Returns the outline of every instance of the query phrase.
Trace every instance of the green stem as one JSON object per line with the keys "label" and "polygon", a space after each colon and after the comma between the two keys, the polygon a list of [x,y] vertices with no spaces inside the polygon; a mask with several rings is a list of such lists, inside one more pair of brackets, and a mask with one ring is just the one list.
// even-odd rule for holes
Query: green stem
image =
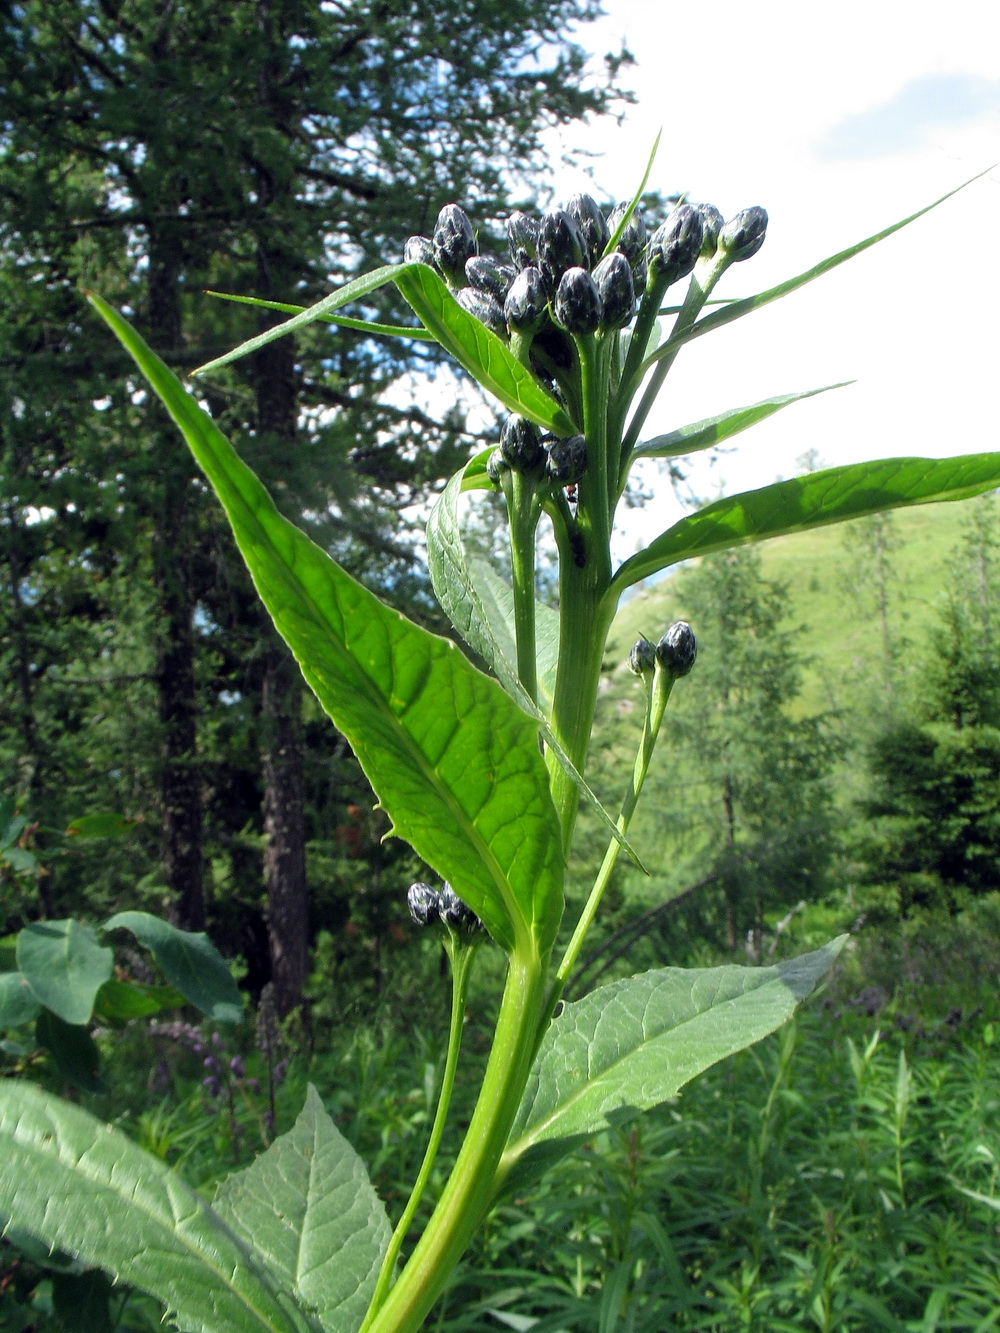
{"label": "green stem", "polygon": [[489,1208],[497,1166],[520,1103],[533,1056],[536,1022],[544,991],[545,960],[518,949],[512,955],[491,1054],[473,1115],[454,1169],[421,1238],[382,1307],[370,1325],[371,1333],[415,1333],[448,1281],[455,1266]]}
{"label": "green stem", "polygon": [[452,1002],[447,1053],[438,1102],[427,1146],[415,1183],[402,1215],[394,1231],[385,1255],[368,1312],[358,1333],[366,1333],[387,1298],[396,1261],[433,1169],[446,1121],[454,1083],[461,1042],[471,966],[476,948],[461,941],[450,940],[447,946],[452,968]]}
{"label": "green stem", "polygon": [[504,488],[507,501],[511,547],[513,596],[518,677],[529,698],[537,705],[536,597],[535,580],[535,534],[542,506],[537,486],[520,472],[509,472],[504,479]]}

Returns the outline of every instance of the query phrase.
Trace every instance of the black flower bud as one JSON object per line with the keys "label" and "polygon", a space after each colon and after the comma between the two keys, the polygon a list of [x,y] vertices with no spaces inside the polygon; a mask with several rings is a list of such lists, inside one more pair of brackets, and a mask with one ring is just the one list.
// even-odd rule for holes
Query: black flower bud
{"label": "black flower bud", "polygon": [[714,206],[709,204],[698,204],[696,206],[701,216],[703,225],[703,240],[701,250],[701,257],[711,257],[716,253],[719,234],[724,224],[722,213]]}
{"label": "black flower bud", "polygon": [[657,228],[650,240],[648,250],[649,277],[654,286],[665,289],[691,272],[700,254],[704,231],[701,215],[697,209],[687,204],[682,204],[673,210],[663,224]]}
{"label": "black flower bud", "polygon": [[429,238],[419,235],[408,237],[404,247],[404,262],[418,262],[423,263],[431,267],[435,267],[435,257],[433,244]]}
{"label": "black flower bud", "polygon": [[502,308],[492,297],[471,287],[464,287],[454,293],[455,298],[462,307],[498,336],[506,339],[508,334],[507,325]]}
{"label": "black flower bud", "polygon": [[737,262],[748,259],[757,253],[764,242],[768,220],[767,212],[762,207],[754,206],[740,212],[722,226],[718,238],[718,248]]}
{"label": "black flower bud", "polygon": [[656,647],[647,639],[641,636],[630,650],[629,659],[629,667],[634,674],[640,676],[654,669],[656,660]]}
{"label": "black flower bud", "polygon": [[586,440],[584,435],[577,435],[564,439],[552,439],[544,443],[547,454],[546,475],[550,480],[562,486],[574,484],[582,478],[586,470],[587,460]]}
{"label": "black flower bud", "polygon": [[679,621],[671,625],[656,646],[656,657],[663,668],[672,678],[677,679],[689,673],[694,666],[697,654],[697,640],[691,627],[687,622]]}
{"label": "black flower bud", "polygon": [[517,274],[513,266],[504,263],[491,256],[473,256],[466,261],[465,274],[470,286],[492,297],[499,305],[503,305],[508,291]]}
{"label": "black flower bud", "polygon": [[503,474],[511,469],[498,447],[490,453],[486,463],[486,475],[493,484],[502,487]]}
{"label": "black flower bud", "polygon": [[464,280],[466,261],[477,252],[475,233],[468,216],[457,204],[447,204],[441,210],[438,216],[432,239],[435,260],[440,271],[449,282],[457,285]]}
{"label": "black flower bud", "polygon": [[637,299],[641,297],[646,289],[648,281],[648,265],[645,256],[641,256],[632,268],[633,282],[635,294]]}
{"label": "black flower bud", "polygon": [[572,197],[565,206],[565,210],[576,223],[583,237],[587,252],[587,267],[593,267],[601,257],[610,237],[608,225],[601,210],[594,199],[586,193],[580,193]]}
{"label": "black flower bud", "polygon": [[567,213],[561,210],[551,210],[544,215],[541,221],[538,237],[538,263],[549,297],[553,296],[564,273],[572,267],[585,267],[587,254],[586,243],[574,219]]}
{"label": "black flower bud", "polygon": [[633,275],[626,256],[621,251],[615,251],[602,259],[593,272],[593,279],[601,299],[603,309],[602,324],[605,329],[617,329],[625,327],[633,317],[635,310],[635,295]]}
{"label": "black flower bud", "polygon": [[461,900],[448,883],[445,883],[438,896],[440,917],[450,928],[460,933],[470,935],[482,930],[482,923],[473,911]]}
{"label": "black flower bud", "polygon": [[530,471],[538,467],[546,457],[541,442],[541,434],[537,426],[526,418],[514,414],[506,419],[501,429],[499,452],[505,462],[513,469],[520,472]]}
{"label": "black flower bud", "polygon": [[563,275],[559,282],[554,303],[554,312],[557,322],[570,334],[583,335],[594,333],[602,322],[603,304],[596,284],[590,273],[584,267],[570,267]]}
{"label": "black flower bud", "polygon": [[507,220],[508,243],[511,258],[515,266],[520,269],[532,264],[537,257],[538,245],[539,224],[535,219],[520,211],[514,211]]}
{"label": "black flower bud", "polygon": [[[638,263],[643,260],[648,238],[647,228],[640,212],[636,209],[625,226],[616,244],[616,249],[624,254],[634,270]],[[622,203],[615,207],[608,220],[609,232],[613,235],[628,208],[628,204]]]}
{"label": "black flower bud", "polygon": [[418,882],[411,885],[407,892],[407,904],[412,920],[419,926],[423,927],[435,924],[438,920],[440,915],[439,896],[436,890],[427,884]]}
{"label": "black flower bud", "polygon": [[531,335],[539,331],[546,319],[547,298],[544,284],[539,268],[527,265],[518,273],[510,287],[504,305],[504,314],[511,331]]}

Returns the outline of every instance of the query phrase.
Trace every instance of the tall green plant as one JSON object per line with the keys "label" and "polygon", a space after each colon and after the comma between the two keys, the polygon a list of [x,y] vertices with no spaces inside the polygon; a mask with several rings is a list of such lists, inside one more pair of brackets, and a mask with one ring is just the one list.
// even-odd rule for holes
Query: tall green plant
{"label": "tall green plant", "polygon": [[[114,310],[91,298],[172,415],[225,509],[262,599],[320,701],[350,741],[394,827],[447,885],[410,892],[415,919],[447,930],[459,1001],[480,922],[508,961],[492,1050],[471,1122],[432,1215],[397,1275],[386,1217],[361,1164],[312,1094],[294,1129],[224,1187],[212,1208],[168,1170],[76,1107],[14,1083],[2,1090],[0,1136],[6,1156],[0,1208],[21,1229],[160,1297],[183,1329],[223,1332],[410,1333],[422,1324],[468,1243],[497,1200],[596,1132],[663,1101],[703,1069],[778,1027],[824,975],[841,943],[770,968],[662,969],[604,986],[560,1010],[560,997],[628,832],[672,688],[695,665],[695,636],[684,622],[633,649],[632,665],[645,684],[647,714],[631,780],[611,827],[607,856],[560,960],[554,954],[563,908],[563,875],[581,798],[596,804],[583,778],[606,635],[621,594],[633,583],[679,560],[892,507],[973,495],[1000,482],[1000,454],[871,462],[822,472],[716,502],[678,522],[616,570],[608,538],[635,458],[689,453],[763,419],[795,398],[788,394],[646,441],[642,430],[654,399],[683,344],[790,292],[905,225],[901,222],[766,292],[704,312],[728,266],[750,258],[765,240],[765,210],[748,208],[726,223],[714,207],[680,204],[649,238],[635,200],[606,219],[591,198],[577,195],[563,210],[509,219],[511,264],[479,254],[474,226],[456,204],[442,209],[433,237],[411,237],[403,262],[376,269],[222,359],[230,360],[317,319],[341,320],[341,307],[393,282],[419,321],[420,329],[350,322],[372,336],[432,337],[512,413],[497,448],[484,450],[453,478],[430,517],[427,545],[435,588],[454,625],[492,669],[495,679],[476,669],[454,644],[423,631],[378,600],[286,520],[198,403]],[[459,495],[474,487],[502,492],[510,521],[511,585],[465,553],[459,516]],[[535,603],[535,529],[543,511],[552,522],[560,557],[558,613]],[[451,1029],[448,1069],[453,1071],[461,1027],[459,1002]],[[678,306],[665,306],[669,289],[684,282]]]}

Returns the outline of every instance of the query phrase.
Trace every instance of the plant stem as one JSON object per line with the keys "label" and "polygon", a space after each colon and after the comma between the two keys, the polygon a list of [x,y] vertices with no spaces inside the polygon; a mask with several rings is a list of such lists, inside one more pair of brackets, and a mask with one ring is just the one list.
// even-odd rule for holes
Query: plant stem
{"label": "plant stem", "polygon": [[535,576],[535,534],[542,505],[537,486],[520,472],[513,471],[505,475],[504,489],[507,502],[511,544],[512,580],[518,677],[525,691],[533,702],[537,703],[536,603]]}
{"label": "plant stem", "polygon": [[421,1238],[382,1307],[369,1326],[372,1333],[415,1333],[448,1281],[454,1267],[487,1212],[492,1194],[495,1173],[521,1098],[533,1057],[535,1029],[544,991],[545,959],[522,948],[512,954],[492,1050],[477,1103],[456,1164]]}
{"label": "plant stem", "polygon": [[425,1153],[417,1177],[403,1213],[394,1231],[384,1258],[370,1306],[358,1333],[365,1333],[383,1305],[388,1294],[396,1261],[433,1169],[448,1113],[460,1049],[471,966],[476,950],[463,942],[450,941],[451,948],[447,944],[452,970],[452,1001],[447,1054],[436,1111]]}

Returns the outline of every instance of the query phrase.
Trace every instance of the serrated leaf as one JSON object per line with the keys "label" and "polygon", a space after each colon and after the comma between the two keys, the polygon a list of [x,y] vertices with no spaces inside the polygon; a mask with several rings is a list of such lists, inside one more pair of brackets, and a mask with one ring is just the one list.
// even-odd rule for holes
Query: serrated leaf
{"label": "serrated leaf", "polygon": [[100,1076],[100,1053],[87,1027],[68,1023],[47,1009],[43,1009],[36,1020],[35,1031],[36,1042],[51,1054],[63,1079],[79,1090],[90,1093],[106,1092],[107,1088]]}
{"label": "serrated leaf", "polygon": [[235,1232],[252,1245],[276,1280],[295,1295],[302,1307],[313,1312],[326,1333],[355,1333],[367,1309],[391,1232],[385,1210],[372,1187],[363,1162],[333,1124],[312,1084],[308,1088],[306,1102],[292,1130],[279,1138],[247,1168],[223,1181],[213,1207]]}
{"label": "serrated leaf", "polygon": [[669,458],[688,454],[709,448],[737,434],[766,419],[790,404],[846,385],[853,382],[843,382],[812,390],[773,397],[747,407],[731,409],[723,413],[697,422],[638,444],[634,451],[635,457],[652,457]]}
{"label": "serrated leaf", "polygon": [[184,931],[153,915],[142,911],[124,911],[113,916],[102,925],[101,930],[127,929],[151,952],[167,979],[192,1004],[213,1021],[224,1023],[239,1023],[243,1010],[241,996],[227,964],[206,933]]}
{"label": "serrated leaf", "polygon": [[622,565],[615,575],[614,586],[621,590],[675,563],[729,548],[907,506],[970,498],[1000,485],[1000,453],[986,453],[947,459],[903,458],[873,461],[824,470],[720,500],[681,520]]}
{"label": "serrated leaf", "polygon": [[17,944],[17,961],[19,969],[42,1004],[70,1025],[80,1025],[89,1021],[97,991],[112,973],[113,951],[100,945],[94,929],[73,919],[31,923],[19,933]]}
{"label": "serrated leaf", "polygon": [[17,971],[0,973],[0,1028],[16,1027],[32,1021],[37,1017],[42,1007],[23,974]]}
{"label": "serrated leaf", "polygon": [[184,1333],[316,1333],[317,1326],[296,1308],[290,1295],[276,1290],[249,1248],[230,1231],[204,1200],[173,1171],[120,1132],[77,1107],[21,1080],[0,1080],[0,1214],[37,1239],[154,1296],[170,1309]]}
{"label": "serrated leaf", "polygon": [[563,866],[558,823],[537,741],[537,725],[506,696],[499,685],[474,668],[453,643],[425,631],[379,601],[279,513],[257,479],[171,373],[113,310],[94,296],[92,302],[118,335],[171,413],[222,502],[259,593],[320,702],[346,736],[398,834],[461,895],[505,949],[519,940],[544,953],[551,947],[561,914]]}
{"label": "serrated leaf", "polygon": [[819,950],[768,968],[725,966],[708,969],[662,968],[599,988],[577,1002],[568,1004],[546,1033],[536,1058],[500,1169],[502,1185],[523,1180],[543,1162],[551,1161],[619,1118],[646,1110],[672,1097],[687,1082],[718,1061],[758,1041],[784,1023],[831,966],[847,937],[842,937]]}

